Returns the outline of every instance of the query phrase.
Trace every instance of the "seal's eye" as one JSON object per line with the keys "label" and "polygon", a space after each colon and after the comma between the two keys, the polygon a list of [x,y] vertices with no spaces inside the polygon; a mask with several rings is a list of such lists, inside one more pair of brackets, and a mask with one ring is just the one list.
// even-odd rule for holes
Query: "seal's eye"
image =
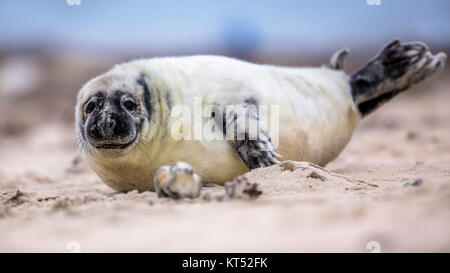
{"label": "seal's eye", "polygon": [[132,101],[134,100],[128,99],[123,102],[123,106],[126,110],[131,111],[132,111],[136,110],[137,106],[136,102]]}
{"label": "seal's eye", "polygon": [[95,109],[96,107],[96,103],[92,101],[88,103],[86,107],[85,112],[88,114],[92,113]]}

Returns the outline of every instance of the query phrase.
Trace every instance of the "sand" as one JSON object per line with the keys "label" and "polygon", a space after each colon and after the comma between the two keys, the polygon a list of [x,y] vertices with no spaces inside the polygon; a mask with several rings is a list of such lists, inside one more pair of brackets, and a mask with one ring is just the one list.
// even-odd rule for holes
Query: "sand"
{"label": "sand", "polygon": [[[262,195],[254,200],[216,200],[216,196],[224,193],[223,186],[203,188],[201,198],[194,200],[177,200],[159,199],[154,192],[116,193],[105,185],[79,158],[75,143],[73,124],[47,120],[21,134],[1,135],[0,142],[0,252],[96,252],[100,251],[137,252],[277,252],[450,252],[450,84],[444,75],[439,80],[423,85],[410,92],[401,95],[362,121],[349,144],[338,158],[323,169],[305,162],[287,162],[267,168],[255,170],[245,175],[248,181],[259,184]],[[414,187],[403,184],[422,178],[423,183]]]}

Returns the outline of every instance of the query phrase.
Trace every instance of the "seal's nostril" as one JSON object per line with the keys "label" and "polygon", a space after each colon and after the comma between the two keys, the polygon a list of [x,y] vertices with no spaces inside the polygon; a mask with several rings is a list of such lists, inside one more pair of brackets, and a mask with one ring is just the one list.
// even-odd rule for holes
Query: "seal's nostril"
{"label": "seal's nostril", "polygon": [[115,121],[111,119],[109,121],[108,119],[108,124],[107,125],[109,129],[114,129],[115,125]]}
{"label": "seal's nostril", "polygon": [[101,135],[105,138],[111,138],[114,134],[114,130],[116,126],[116,121],[112,118],[111,113],[104,113],[99,119],[97,123],[97,126]]}
{"label": "seal's nostril", "polygon": [[107,135],[107,137],[109,137],[113,136],[114,133],[115,121],[109,117],[106,120],[104,127],[105,125],[105,131]]}

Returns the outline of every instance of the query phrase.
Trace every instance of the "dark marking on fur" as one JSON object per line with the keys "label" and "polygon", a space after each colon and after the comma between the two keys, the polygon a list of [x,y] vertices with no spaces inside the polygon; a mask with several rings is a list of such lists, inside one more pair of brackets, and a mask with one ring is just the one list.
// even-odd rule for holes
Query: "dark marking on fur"
{"label": "dark marking on fur", "polygon": [[84,127],[84,122],[80,122],[78,125],[79,127],[79,131],[81,134],[82,139],[85,143],[86,141],[86,135]]}
{"label": "dark marking on fur", "polygon": [[165,96],[165,100],[167,105],[169,109],[171,109],[173,105],[171,97],[169,92],[166,92]]}
{"label": "dark marking on fur", "polygon": [[226,135],[226,110],[221,107],[218,103],[214,103],[212,108],[211,111],[211,118],[214,119],[215,124],[218,125],[219,128],[222,132],[225,137]]}
{"label": "dark marking on fur", "polygon": [[169,129],[167,125],[168,125],[170,117],[171,110],[173,106],[173,104],[170,92],[167,92],[170,90],[166,90],[164,97],[166,105],[167,105],[168,109],[167,113],[168,113],[164,118],[164,123],[166,128],[164,131],[164,135],[165,137],[168,133],[169,135]]}
{"label": "dark marking on fur", "polygon": [[146,76],[143,74],[141,74],[137,80],[136,82],[143,88],[143,95],[144,105],[147,113],[146,115],[148,120],[150,121],[150,120],[153,110],[151,106],[151,96],[150,91],[145,79]]}
{"label": "dark marking on fur", "polygon": [[103,91],[99,91],[97,92],[92,96],[94,97],[98,97],[102,98],[105,97],[105,92]]}
{"label": "dark marking on fur", "polygon": [[247,98],[249,99],[245,99],[244,102],[246,104],[258,106],[258,103],[256,99],[252,98]]}

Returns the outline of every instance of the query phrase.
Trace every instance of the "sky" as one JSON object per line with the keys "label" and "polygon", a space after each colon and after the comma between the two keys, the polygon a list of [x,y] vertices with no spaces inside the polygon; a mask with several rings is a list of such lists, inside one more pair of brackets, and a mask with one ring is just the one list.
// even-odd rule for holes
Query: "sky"
{"label": "sky", "polygon": [[[84,49],[160,50],[178,52],[186,51],[199,52],[213,48],[230,48],[235,51],[243,51],[280,52],[301,49],[319,50],[339,46],[378,48],[396,37],[406,40],[421,40],[431,44],[450,45],[450,0],[318,0],[310,1],[278,0],[230,0],[224,1],[202,0],[177,1],[173,0],[160,1],[118,0],[1,0],[0,5],[0,48],[31,45],[37,44],[50,47]],[[80,5],[68,5],[72,2],[80,1]]]}

